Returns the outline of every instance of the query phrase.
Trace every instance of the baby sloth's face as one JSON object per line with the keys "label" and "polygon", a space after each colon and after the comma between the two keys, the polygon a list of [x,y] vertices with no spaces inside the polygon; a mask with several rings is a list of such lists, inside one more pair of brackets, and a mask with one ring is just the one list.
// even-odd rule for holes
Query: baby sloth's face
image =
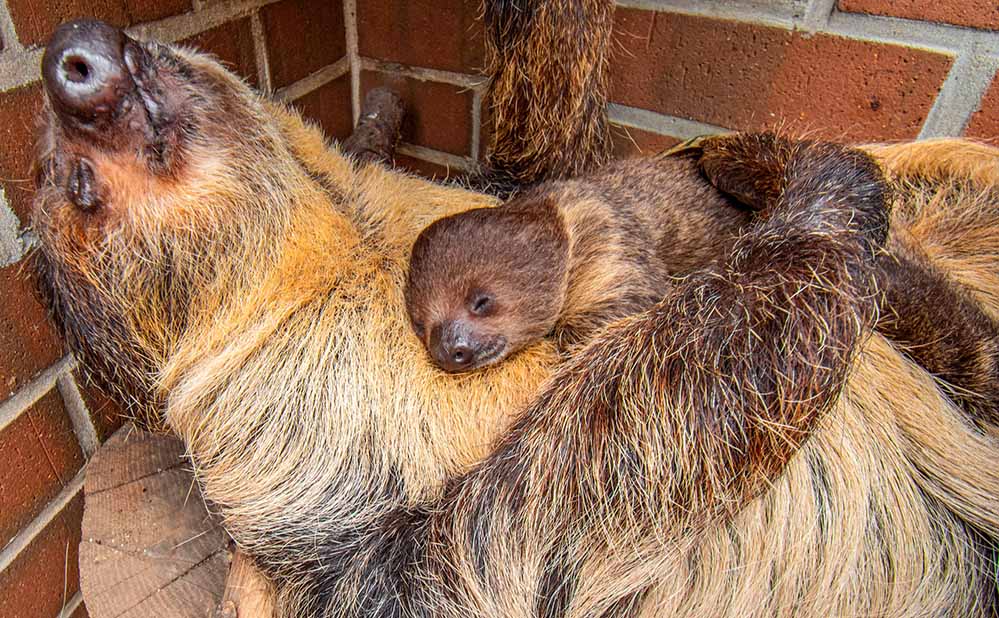
{"label": "baby sloth's face", "polygon": [[414,332],[428,350],[435,364],[449,372],[466,372],[498,362],[523,345],[522,319],[518,318],[516,305],[494,290],[472,284],[466,287],[442,286],[437,288],[426,298],[438,309],[434,311],[410,311],[410,317]]}
{"label": "baby sloth's face", "polygon": [[438,367],[451,373],[466,372],[497,363],[550,332],[558,318],[564,297],[565,241],[560,228],[501,207],[471,211],[437,221],[420,235],[413,248],[406,292],[407,311],[414,331]]}

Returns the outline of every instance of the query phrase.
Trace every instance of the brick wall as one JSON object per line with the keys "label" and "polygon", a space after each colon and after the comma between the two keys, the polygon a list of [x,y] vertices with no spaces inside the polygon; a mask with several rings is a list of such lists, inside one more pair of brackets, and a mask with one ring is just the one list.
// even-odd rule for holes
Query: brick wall
{"label": "brick wall", "polygon": [[[83,383],[35,297],[31,268],[25,258],[36,241],[27,226],[30,201],[29,167],[34,116],[40,104],[38,69],[43,42],[58,23],[79,16],[94,16],[131,29],[135,35],[188,43],[209,50],[253,84],[293,103],[334,137],[348,135],[366,90],[385,83],[397,89],[410,105],[396,164],[437,177],[468,171],[481,159],[488,140],[488,106],[484,100],[483,41],[477,0],[0,0],[0,479],[0,618],[85,617],[78,590],[75,556],[80,533],[82,467],[96,446],[119,425],[117,408]],[[750,129],[780,125],[834,139],[894,139],[963,134],[992,139],[999,137],[999,5],[990,0],[621,0],[617,10],[610,113],[618,156],[655,151],[690,136],[727,129]]]}
{"label": "brick wall", "polygon": [[[611,115],[617,156],[654,152],[688,137],[725,130],[783,127],[796,132],[842,141],[907,139],[963,135],[992,140],[999,138],[999,2],[989,0],[618,0],[611,68]],[[412,105],[397,163],[425,173],[441,175],[467,170],[480,160],[488,143],[488,106],[480,73],[484,54],[477,0],[361,0],[346,12],[357,17],[347,28],[347,50],[355,95],[384,82],[402,90]]]}
{"label": "brick wall", "polygon": [[756,129],[779,126],[825,138],[849,141],[891,140],[964,135],[988,139],[999,139],[999,5],[995,0],[772,0],[761,2],[713,0],[620,0],[616,14],[610,116],[615,125],[615,146],[619,155],[649,152],[691,136],[727,129]]}

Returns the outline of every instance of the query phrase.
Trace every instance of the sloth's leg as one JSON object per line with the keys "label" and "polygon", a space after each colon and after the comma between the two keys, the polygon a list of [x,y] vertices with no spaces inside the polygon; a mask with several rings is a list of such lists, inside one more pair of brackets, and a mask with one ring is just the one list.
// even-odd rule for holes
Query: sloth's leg
{"label": "sloth's leg", "polygon": [[612,0],[486,0],[483,4],[486,55],[493,133],[488,155],[487,190],[504,194],[516,188],[546,180],[576,176],[610,160],[612,145],[606,109],[608,85],[608,62],[615,4]]}

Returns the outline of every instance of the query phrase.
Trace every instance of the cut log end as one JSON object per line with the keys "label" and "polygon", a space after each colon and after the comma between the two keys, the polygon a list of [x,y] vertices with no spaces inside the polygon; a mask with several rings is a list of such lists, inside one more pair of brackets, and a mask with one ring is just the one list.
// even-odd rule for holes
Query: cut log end
{"label": "cut log end", "polygon": [[91,618],[202,618],[229,611],[233,618],[272,618],[274,590],[240,551],[230,560],[229,538],[204,503],[181,442],[175,438],[142,432],[128,425],[106,442],[88,464],[84,486],[85,505],[79,559],[82,596]]}
{"label": "cut log end", "polygon": [[405,112],[405,106],[400,96],[388,88],[375,88],[367,93],[357,125],[351,135],[341,143],[343,152],[362,162],[390,162],[393,158],[400,134],[400,130]]}

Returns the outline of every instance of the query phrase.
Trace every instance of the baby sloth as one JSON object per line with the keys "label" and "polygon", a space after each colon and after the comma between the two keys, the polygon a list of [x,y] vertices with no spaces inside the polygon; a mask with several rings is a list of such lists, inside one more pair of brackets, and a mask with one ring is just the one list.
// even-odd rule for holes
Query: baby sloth
{"label": "baby sloth", "polygon": [[494,364],[550,333],[561,350],[566,351],[612,320],[641,311],[662,300],[674,278],[704,267],[723,257],[751,213],[703,181],[692,160],[682,157],[661,157],[617,162],[581,178],[543,183],[527,190],[500,207],[471,210],[436,221],[419,235],[412,250],[405,299],[412,327],[438,366],[448,372],[465,372]]}

